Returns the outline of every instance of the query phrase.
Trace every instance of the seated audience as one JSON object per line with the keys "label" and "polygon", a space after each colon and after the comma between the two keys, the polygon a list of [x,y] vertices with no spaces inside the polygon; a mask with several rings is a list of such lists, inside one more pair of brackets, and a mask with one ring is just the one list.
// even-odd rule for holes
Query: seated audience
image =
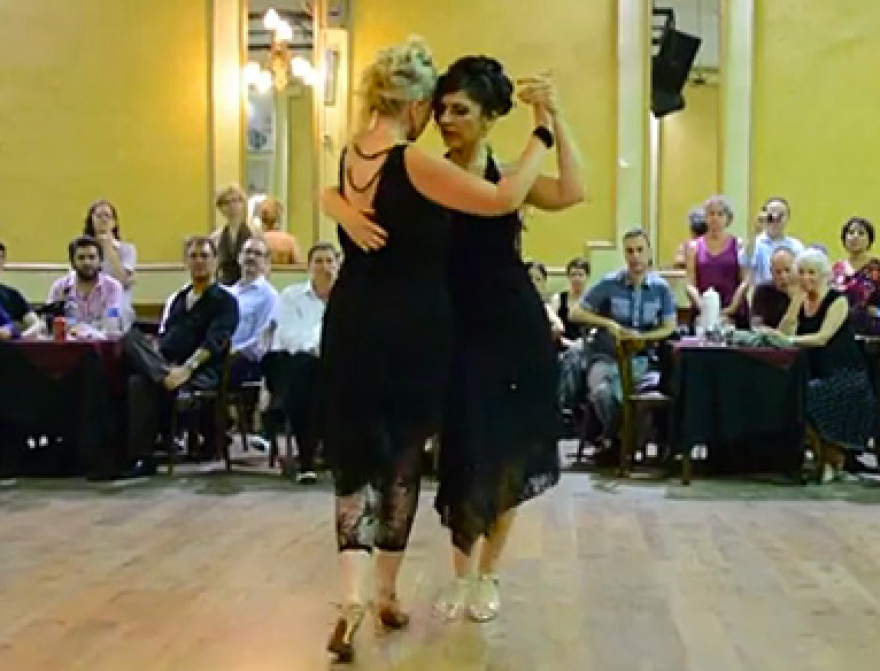
{"label": "seated audience", "polygon": [[[331,243],[319,242],[308,251],[309,282],[288,287],[279,296],[274,319],[275,327],[271,350],[262,360],[268,390],[271,395],[271,408],[282,411],[289,421],[296,441],[299,458],[298,482],[310,484],[316,481],[315,460],[319,439],[317,421],[319,415],[318,370],[318,356],[325,307],[336,276],[338,266],[336,253]],[[277,433],[269,411],[263,421],[270,438],[274,440]]]}
{"label": "seated audience", "polygon": [[135,272],[137,257],[136,248],[132,243],[121,241],[117,210],[108,200],[99,200],[91,205],[86,215],[83,234],[96,239],[101,246],[103,255],[102,266],[102,271],[120,282],[125,292],[125,303],[127,308],[131,309],[131,293],[135,280]]}
{"label": "seated audience", "polygon": [[269,330],[278,297],[276,290],[265,278],[267,269],[268,247],[263,237],[255,236],[245,242],[240,255],[240,265],[242,269],[242,278],[229,289],[237,300],[239,317],[238,325],[232,337],[232,351],[239,355],[234,361],[231,373],[232,383],[236,385],[244,381],[260,380],[261,374],[260,362],[268,347]]}
{"label": "seated audience", "polygon": [[749,328],[747,293],[749,286],[747,269],[741,259],[744,252],[742,242],[726,230],[733,219],[733,209],[725,196],[713,196],[706,200],[704,208],[707,226],[707,233],[689,245],[687,252],[687,293],[697,315],[703,310],[702,300],[704,292],[712,288],[720,295],[721,316],[740,328]]}
{"label": "seated audience", "polygon": [[530,277],[543,302],[552,333],[554,341],[560,344],[564,331],[564,327],[563,323],[550,303],[547,297],[547,280],[548,276],[546,268],[543,263],[536,261],[528,261],[526,265]]}
{"label": "seated audience", "polygon": [[849,258],[836,262],[832,269],[832,283],[835,289],[845,294],[849,302],[851,320],[856,333],[863,335],[880,336],[880,260],[870,254],[875,238],[875,230],[871,222],[861,217],[853,217],[846,222],[841,231],[841,239]]}
{"label": "seated audience", "polygon": [[[642,229],[634,229],[624,234],[623,243],[626,267],[605,277],[588,290],[579,306],[573,306],[571,317],[576,322],[599,328],[606,334],[604,351],[600,343],[595,356],[588,362],[587,379],[589,399],[603,428],[603,436],[612,441],[617,435],[622,399],[620,376],[614,345],[625,340],[646,342],[667,339],[676,328],[676,310],[672,292],[668,284],[659,274],[650,271],[650,242]],[[648,355],[640,354],[633,359],[632,366],[636,388],[642,392],[659,384],[659,369]],[[607,335],[612,339],[613,343],[607,343]]]}
{"label": "seated audience", "polygon": [[796,264],[801,292],[794,297],[783,321],[781,331],[793,345],[807,349],[811,379],[807,389],[806,410],[811,442],[820,446],[825,466],[822,476],[824,483],[833,479],[844,465],[847,452],[864,450],[874,433],[877,418],[875,398],[867,369],[867,363],[856,342],[846,297],[830,285],[831,265],[826,255],[818,250],[807,249],[797,257]]}
{"label": "seated audience", "polygon": [[673,269],[684,270],[687,268],[687,251],[690,245],[707,232],[707,227],[703,207],[699,206],[691,209],[688,215],[690,238],[682,242],[676,251],[674,256],[672,265]]}
{"label": "seated audience", "polygon": [[[20,292],[10,286],[0,283],[0,341],[22,338],[31,338],[38,337],[42,331],[42,322],[31,308]],[[0,273],[4,269],[6,260],[6,246],[0,242]]]}
{"label": "seated audience", "polygon": [[128,322],[124,304],[124,291],[120,282],[102,271],[103,248],[93,237],[81,236],[69,243],[69,258],[72,268],[69,274],[55,281],[49,291],[48,302],[61,305],[68,320],[67,328],[69,336],[82,338],[101,337],[126,330]]}
{"label": "seated audience", "polygon": [[244,244],[255,232],[247,222],[247,206],[245,194],[238,185],[230,185],[219,193],[216,200],[216,204],[225,220],[225,224],[210,235],[218,253],[217,264],[218,281],[223,285],[230,286],[236,283],[241,277],[241,268],[239,264],[239,258],[241,250]]}
{"label": "seated audience", "polygon": [[172,396],[186,396],[194,391],[217,388],[222,370],[222,352],[229,343],[238,323],[238,304],[232,294],[214,281],[217,259],[217,250],[212,239],[205,236],[194,236],[185,243],[186,264],[192,282],[168,299],[158,338],[155,343],[134,328],[122,339],[124,359],[135,372],[128,380],[128,446],[132,467],[121,477],[132,477],[155,474],[152,450],[157,434],[166,425]]}
{"label": "seated audience", "polygon": [[786,228],[790,219],[790,207],[786,199],[779,197],[771,197],[765,201],[758,216],[758,222],[761,230],[755,238],[748,265],[751,285],[755,286],[772,281],[771,272],[771,260],[774,253],[779,247],[785,247],[791,250],[796,256],[804,249],[804,245],[796,238],[786,235]]}
{"label": "seated audience", "polygon": [[281,217],[283,209],[281,203],[273,198],[267,198],[258,207],[257,214],[263,233],[268,245],[271,260],[272,264],[287,265],[303,262],[297,241],[293,235],[285,231],[279,230]]}
{"label": "seated audience", "polygon": [[586,259],[578,257],[569,261],[566,267],[566,274],[569,285],[568,289],[553,296],[550,303],[554,311],[563,325],[562,344],[565,348],[571,347],[577,343],[582,334],[581,326],[571,321],[570,316],[571,306],[579,304],[586,291],[590,275],[590,264]]}
{"label": "seated audience", "polygon": [[794,274],[795,253],[787,247],[780,247],[774,252],[771,262],[772,281],[760,284],[755,288],[752,300],[751,317],[753,327],[760,326],[768,326],[774,328],[778,328],[789,306],[792,294],[799,291],[799,284]]}

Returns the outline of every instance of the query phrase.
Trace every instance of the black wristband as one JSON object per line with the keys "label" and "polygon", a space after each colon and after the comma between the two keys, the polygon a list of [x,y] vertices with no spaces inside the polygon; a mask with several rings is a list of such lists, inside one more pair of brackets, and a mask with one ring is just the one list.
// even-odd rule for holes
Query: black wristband
{"label": "black wristband", "polygon": [[551,149],[554,144],[554,137],[550,130],[545,126],[538,126],[533,131],[533,135],[542,141],[546,148]]}

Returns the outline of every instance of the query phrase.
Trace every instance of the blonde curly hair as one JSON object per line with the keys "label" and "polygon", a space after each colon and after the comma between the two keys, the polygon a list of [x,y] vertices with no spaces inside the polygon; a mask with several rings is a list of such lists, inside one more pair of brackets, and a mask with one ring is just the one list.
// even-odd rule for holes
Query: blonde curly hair
{"label": "blonde curly hair", "polygon": [[438,73],[427,44],[419,37],[411,36],[404,43],[387,47],[379,51],[373,63],[363,71],[357,93],[363,100],[362,118],[364,122],[369,122],[373,115],[392,116],[399,114],[408,103],[431,99],[438,77]]}

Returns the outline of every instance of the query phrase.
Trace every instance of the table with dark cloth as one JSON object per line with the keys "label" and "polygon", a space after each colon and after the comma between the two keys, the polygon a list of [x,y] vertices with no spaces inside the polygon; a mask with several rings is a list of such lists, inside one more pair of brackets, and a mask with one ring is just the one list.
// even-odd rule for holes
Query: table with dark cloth
{"label": "table with dark cloth", "polygon": [[805,418],[805,401],[809,372],[806,355],[797,349],[754,348],[707,344],[685,339],[673,345],[671,385],[673,400],[673,440],[678,451],[690,450],[695,445],[709,445],[709,469],[718,472],[767,472],[798,473],[803,466]]}
{"label": "table with dark cloth", "polygon": [[[0,342],[0,471],[5,475],[64,475],[111,470],[117,466],[114,452],[119,450],[122,427],[120,421],[125,386],[120,347],[117,341],[64,341],[39,340]],[[34,435],[51,437],[52,442],[42,450],[27,449],[23,439]]]}
{"label": "table with dark cloth", "polygon": [[[880,336],[861,335],[857,335],[856,340],[863,352],[867,360],[870,380],[878,402],[877,412],[877,416],[880,417]],[[875,434],[874,437],[875,445],[880,445],[880,420],[876,424]]]}

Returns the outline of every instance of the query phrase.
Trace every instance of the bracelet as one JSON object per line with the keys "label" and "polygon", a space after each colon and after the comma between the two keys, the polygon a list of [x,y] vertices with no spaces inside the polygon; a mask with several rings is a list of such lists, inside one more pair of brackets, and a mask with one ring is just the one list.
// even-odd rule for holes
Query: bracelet
{"label": "bracelet", "polygon": [[554,138],[552,132],[545,126],[538,126],[533,131],[533,135],[539,139],[545,146],[548,149],[552,148],[554,144]]}

